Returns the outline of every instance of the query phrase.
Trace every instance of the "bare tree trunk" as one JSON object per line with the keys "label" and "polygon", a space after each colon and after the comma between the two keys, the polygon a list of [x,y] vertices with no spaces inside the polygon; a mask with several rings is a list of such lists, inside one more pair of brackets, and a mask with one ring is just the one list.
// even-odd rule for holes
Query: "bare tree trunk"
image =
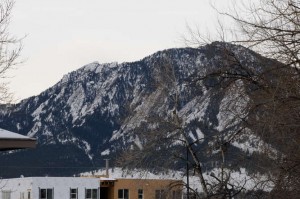
{"label": "bare tree trunk", "polygon": [[[185,144],[188,149],[188,150],[191,155],[194,162],[194,168],[198,177],[200,181],[201,186],[203,190],[205,198],[208,198],[209,194],[207,186],[204,178],[203,175],[201,164],[201,163],[198,157],[193,149],[191,144],[188,140],[188,138],[184,131],[182,127],[183,125],[180,121],[177,111],[175,107],[174,116],[174,122],[177,127],[178,130],[179,128],[180,134],[184,139]],[[176,96],[176,100],[178,100],[177,94]],[[178,104],[176,101],[175,105]]]}
{"label": "bare tree trunk", "polygon": [[195,164],[194,168],[199,179],[204,193],[205,198],[208,198],[209,195],[206,183],[204,178],[203,175],[202,169],[200,161],[196,155],[192,147],[188,141],[186,136],[185,136],[183,132],[182,135],[184,136],[186,143],[187,146],[189,151],[192,156],[193,160]]}

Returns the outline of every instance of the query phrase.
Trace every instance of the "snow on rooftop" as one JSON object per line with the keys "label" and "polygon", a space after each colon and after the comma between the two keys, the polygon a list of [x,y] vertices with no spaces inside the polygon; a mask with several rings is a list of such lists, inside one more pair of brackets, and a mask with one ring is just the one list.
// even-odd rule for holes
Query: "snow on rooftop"
{"label": "snow on rooftop", "polygon": [[100,176],[100,181],[115,181],[117,179],[113,178],[101,177]]}
{"label": "snow on rooftop", "polygon": [[[39,189],[52,189],[53,198],[60,199],[70,198],[70,188],[77,188],[77,198],[85,198],[85,189],[98,189],[100,184],[98,178],[94,178],[72,177],[25,177],[21,178],[5,179],[0,179],[0,184],[1,190],[10,191],[12,199],[21,198],[24,193],[30,192],[31,198],[39,198]],[[1,192],[0,195],[1,199],[3,196],[3,194],[1,198]]]}
{"label": "snow on rooftop", "polygon": [[[167,170],[164,172],[155,174],[149,171],[136,169],[134,170],[124,170],[121,168],[115,167],[117,168],[110,168],[109,171],[110,177],[105,180],[122,179],[145,179],[182,180],[186,183],[186,174],[180,171],[171,170]],[[248,174],[245,168],[239,168],[237,171],[225,169],[225,173],[230,176],[230,183],[238,187],[243,186],[247,190],[259,190],[259,189],[267,191],[271,191],[274,186],[273,182],[269,181],[266,175],[260,174],[259,173],[255,174]],[[210,183],[216,183],[214,178],[210,175],[221,176],[221,168],[214,168],[213,170],[207,171],[203,173],[204,178]],[[190,175],[189,178],[190,187],[195,190],[202,191],[199,179],[196,175]],[[97,171],[81,173],[81,176],[90,175],[103,175],[107,169],[101,169]],[[106,178],[101,176],[100,180],[104,180]]]}
{"label": "snow on rooftop", "polygon": [[0,139],[32,139],[32,138],[25,136],[24,136],[20,134],[16,133],[6,130],[0,128]]}

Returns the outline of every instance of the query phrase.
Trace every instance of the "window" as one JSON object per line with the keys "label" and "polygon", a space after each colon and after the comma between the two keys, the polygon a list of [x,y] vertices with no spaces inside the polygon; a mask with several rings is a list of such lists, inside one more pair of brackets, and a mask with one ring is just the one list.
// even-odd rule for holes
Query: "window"
{"label": "window", "polygon": [[53,199],[53,189],[40,189],[40,197],[38,198],[43,199]]}
{"label": "window", "polygon": [[129,190],[127,189],[119,189],[118,192],[118,199],[129,199]]}
{"label": "window", "polygon": [[75,189],[71,188],[70,191],[70,199],[77,199],[78,197],[78,189],[77,188]]}
{"label": "window", "polygon": [[2,193],[2,199],[11,199],[11,191],[9,190],[3,190]]}
{"label": "window", "polygon": [[20,199],[31,199],[31,193],[29,189],[28,191],[22,192],[20,192]]}
{"label": "window", "polygon": [[85,193],[86,193],[85,195],[85,199],[97,199],[98,192],[97,189],[86,189]]}
{"label": "window", "polygon": [[180,190],[175,190],[177,191],[173,191],[173,194],[172,199],[181,199],[182,198],[182,194]]}
{"label": "window", "polygon": [[25,192],[21,192],[20,195],[20,199],[25,199]]}
{"label": "window", "polygon": [[138,199],[143,199],[143,189],[138,189]]}
{"label": "window", "polygon": [[155,199],[166,199],[166,195],[165,190],[156,190],[155,193]]}

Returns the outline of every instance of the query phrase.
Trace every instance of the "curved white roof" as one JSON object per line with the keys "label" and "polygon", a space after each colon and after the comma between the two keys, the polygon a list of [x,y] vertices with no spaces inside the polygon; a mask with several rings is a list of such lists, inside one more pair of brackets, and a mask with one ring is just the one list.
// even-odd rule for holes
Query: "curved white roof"
{"label": "curved white roof", "polygon": [[0,139],[4,139],[2,138],[9,139],[34,139],[20,134],[16,133],[3,129],[0,128]]}
{"label": "curved white roof", "polygon": [[12,150],[16,149],[35,148],[36,144],[36,139],[16,133],[6,130],[0,128],[0,151]]}

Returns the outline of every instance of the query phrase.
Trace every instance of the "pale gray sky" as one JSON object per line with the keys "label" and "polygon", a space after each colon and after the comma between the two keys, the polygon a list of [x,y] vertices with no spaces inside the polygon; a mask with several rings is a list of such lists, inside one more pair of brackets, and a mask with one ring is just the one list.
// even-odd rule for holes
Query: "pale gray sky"
{"label": "pale gray sky", "polygon": [[[216,13],[210,5],[208,0],[87,0],[17,0],[13,12],[10,32],[19,37],[27,35],[23,42],[24,46],[21,57],[25,62],[12,72],[10,82],[11,91],[15,94],[16,99],[22,99],[39,93],[53,85],[61,79],[63,75],[91,62],[97,61],[101,63],[112,62],[128,62],[138,60],[159,50],[184,46],[180,36],[185,33],[187,23],[193,26],[196,25],[205,32],[207,28],[213,30],[213,26],[216,22]],[[231,0],[213,0],[219,6],[225,6]]]}

